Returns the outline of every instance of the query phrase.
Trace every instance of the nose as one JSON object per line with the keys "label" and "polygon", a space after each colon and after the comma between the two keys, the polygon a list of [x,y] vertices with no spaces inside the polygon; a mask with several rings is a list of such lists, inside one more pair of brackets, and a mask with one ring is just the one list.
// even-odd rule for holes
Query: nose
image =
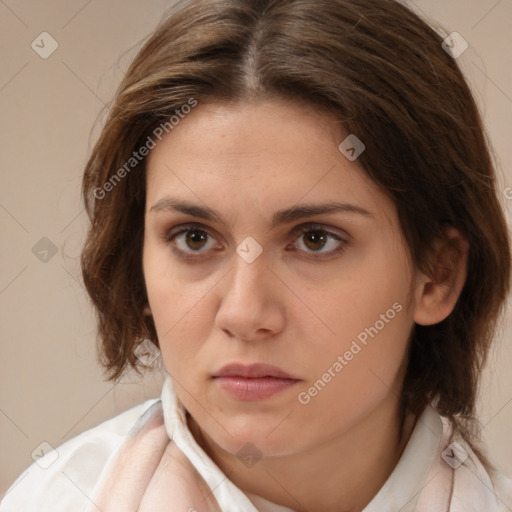
{"label": "nose", "polygon": [[245,341],[261,341],[271,338],[277,334],[284,328],[285,320],[285,306],[282,299],[284,286],[272,271],[268,267],[263,254],[250,264],[237,254],[234,257],[234,266],[222,282],[216,289],[220,296],[219,301],[220,305],[215,318],[216,327],[225,332],[228,336]]}

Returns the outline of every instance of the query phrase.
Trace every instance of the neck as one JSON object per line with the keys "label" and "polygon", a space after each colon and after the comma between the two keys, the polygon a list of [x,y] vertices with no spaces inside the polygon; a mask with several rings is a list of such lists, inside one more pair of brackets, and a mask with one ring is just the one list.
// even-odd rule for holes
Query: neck
{"label": "neck", "polygon": [[242,467],[237,456],[222,449],[190,418],[189,426],[198,443],[233,483],[243,491],[256,494],[272,502],[298,511],[319,512],[359,512],[367,506],[391,474],[402,454],[414,428],[415,418],[411,413],[406,415],[402,430],[398,404],[394,394],[389,394],[386,399],[350,429],[335,437],[305,450],[284,456],[263,458],[250,468]]}

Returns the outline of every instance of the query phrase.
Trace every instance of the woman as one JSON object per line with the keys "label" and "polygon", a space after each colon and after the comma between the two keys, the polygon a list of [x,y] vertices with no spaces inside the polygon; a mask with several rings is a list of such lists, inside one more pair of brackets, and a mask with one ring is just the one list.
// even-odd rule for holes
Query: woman
{"label": "woman", "polygon": [[141,366],[137,355],[150,344],[160,350],[166,376],[161,399],[149,400],[57,447],[58,459],[50,465],[51,452],[27,470],[10,488],[0,510],[303,511],[512,511],[512,482],[490,464],[477,433],[474,405],[479,379],[509,288],[510,249],[506,225],[495,191],[495,176],[475,102],[444,40],[404,6],[392,0],[257,1],[249,0],[194,0],[178,3],[139,52],[123,80],[83,175],[83,198],[92,223],[82,254],[83,279],[97,312],[102,359],[110,380],[118,380],[127,368]]}

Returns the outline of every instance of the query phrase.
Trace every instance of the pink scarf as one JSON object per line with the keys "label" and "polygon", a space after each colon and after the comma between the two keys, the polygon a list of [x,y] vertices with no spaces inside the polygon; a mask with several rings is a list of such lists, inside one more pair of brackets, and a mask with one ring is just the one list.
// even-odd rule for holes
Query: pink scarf
{"label": "pink scarf", "polygon": [[90,507],[87,512],[169,512],[173,511],[194,512],[217,512],[221,510],[207,485],[189,460],[168,436],[165,426],[161,402],[155,402],[136,423],[119,449],[115,457],[102,473],[100,480],[101,484],[96,490]]}

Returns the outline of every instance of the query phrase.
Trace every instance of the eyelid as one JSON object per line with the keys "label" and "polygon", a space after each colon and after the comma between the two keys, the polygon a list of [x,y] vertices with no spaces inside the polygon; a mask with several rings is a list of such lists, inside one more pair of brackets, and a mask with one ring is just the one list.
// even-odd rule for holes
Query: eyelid
{"label": "eyelid", "polygon": [[329,227],[317,222],[309,221],[311,222],[306,222],[292,229],[290,236],[296,236],[308,231],[312,231],[316,230],[323,231],[348,243],[351,237],[347,232],[338,228],[333,228]]}
{"label": "eyelid", "polygon": [[165,230],[164,234],[162,238],[168,241],[172,238],[179,235],[193,230],[202,231],[206,232],[209,236],[217,240],[217,233],[214,229],[197,222],[190,222],[188,223],[181,224],[169,229]]}
{"label": "eyelid", "polygon": [[[288,235],[290,237],[299,235],[306,230],[321,230],[339,237],[347,242],[350,241],[351,237],[346,231],[339,228],[330,227],[315,221],[308,221],[294,227]],[[210,235],[215,234],[218,236],[216,230],[210,227],[197,222],[190,222],[181,224],[170,229],[165,230],[164,238],[166,239],[173,236],[194,228],[200,231],[205,231]]]}

